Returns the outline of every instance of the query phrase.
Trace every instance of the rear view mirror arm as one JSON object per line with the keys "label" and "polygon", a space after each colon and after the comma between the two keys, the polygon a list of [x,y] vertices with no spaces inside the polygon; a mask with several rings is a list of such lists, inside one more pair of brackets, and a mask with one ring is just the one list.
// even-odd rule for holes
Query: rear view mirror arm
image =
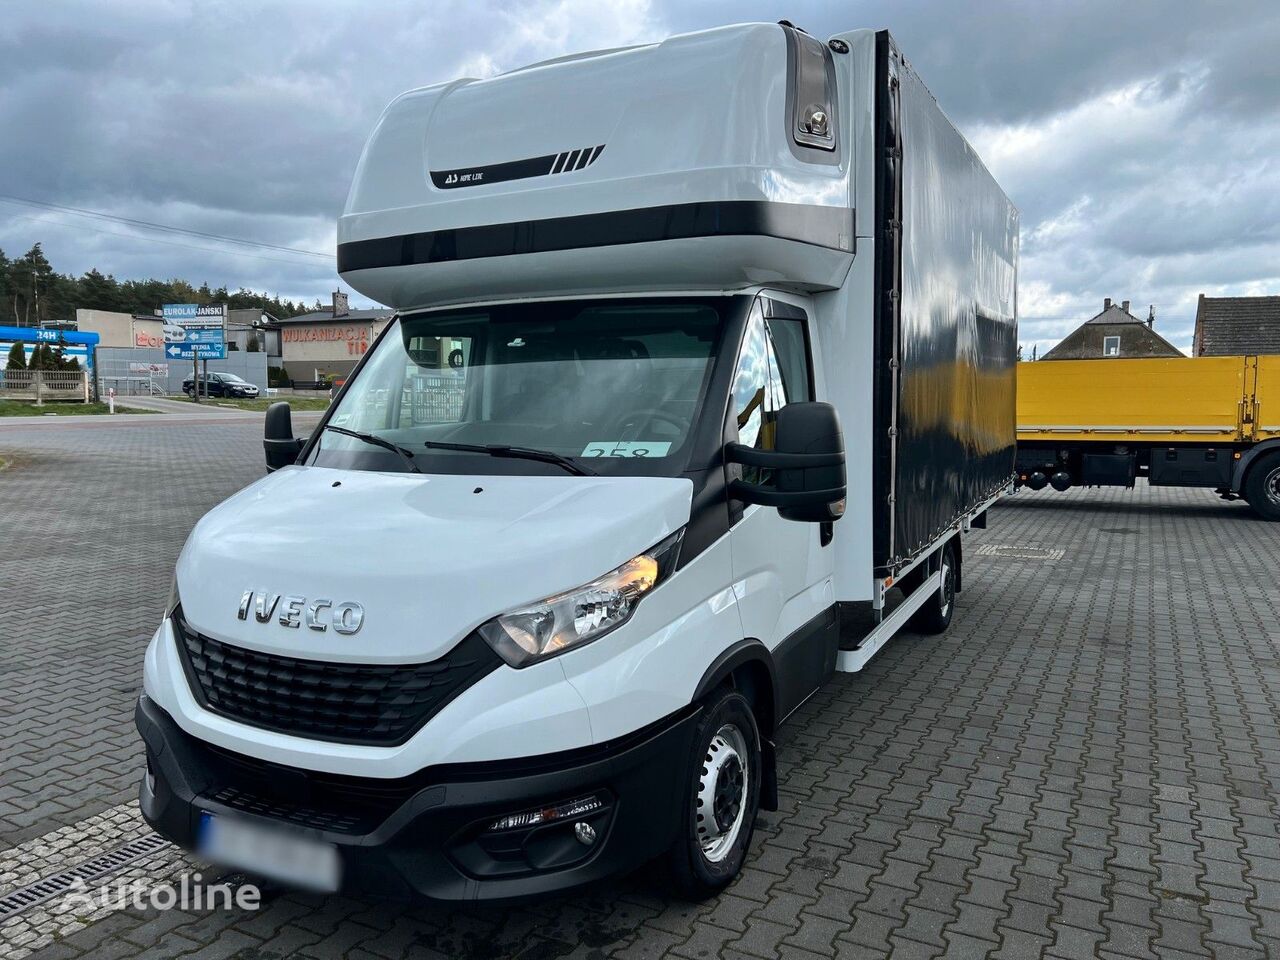
{"label": "rear view mirror arm", "polygon": [[793,507],[810,506],[816,502],[834,503],[846,499],[847,487],[843,486],[824,489],[788,492],[781,492],[770,486],[752,484],[736,478],[729,485],[730,496],[748,503],[771,507]]}
{"label": "rear view mirror arm", "polygon": [[726,459],[731,462],[751,466],[776,469],[799,469],[838,466],[845,464],[845,456],[843,452],[818,453],[814,454],[796,453],[785,453],[768,450],[761,450],[735,442],[726,445],[725,452]]}

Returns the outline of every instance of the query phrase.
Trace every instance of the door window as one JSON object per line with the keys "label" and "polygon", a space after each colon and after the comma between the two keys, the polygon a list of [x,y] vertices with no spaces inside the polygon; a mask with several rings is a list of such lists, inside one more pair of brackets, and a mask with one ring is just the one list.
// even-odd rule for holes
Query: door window
{"label": "door window", "polygon": [[740,443],[759,449],[773,449],[771,429],[766,429],[766,411],[773,415],[769,370],[769,343],[758,304],[752,308],[739,356],[732,387],[732,404]]}
{"label": "door window", "polygon": [[[751,312],[739,356],[732,387],[732,404],[740,443],[762,450],[773,450],[777,411],[790,402],[802,402],[811,399],[809,363],[803,319],[765,319],[758,300]],[[770,471],[750,466],[743,466],[743,479],[752,483],[768,483]]]}
{"label": "door window", "polygon": [[779,405],[791,402],[806,402],[812,400],[810,369],[804,320],[797,318],[775,318],[766,319],[765,323],[773,349],[779,382],[778,387],[784,397]]}

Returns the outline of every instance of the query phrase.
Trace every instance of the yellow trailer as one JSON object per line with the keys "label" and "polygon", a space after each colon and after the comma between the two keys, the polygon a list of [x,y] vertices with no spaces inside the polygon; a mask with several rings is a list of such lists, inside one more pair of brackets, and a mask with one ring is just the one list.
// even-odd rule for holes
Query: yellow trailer
{"label": "yellow trailer", "polygon": [[1155,485],[1208,487],[1217,490],[1225,499],[1245,498],[1260,516],[1280,521],[1280,356],[1118,359],[1023,362],[1017,366],[1018,482],[1033,489],[1115,485],[1132,486],[1139,475]]}

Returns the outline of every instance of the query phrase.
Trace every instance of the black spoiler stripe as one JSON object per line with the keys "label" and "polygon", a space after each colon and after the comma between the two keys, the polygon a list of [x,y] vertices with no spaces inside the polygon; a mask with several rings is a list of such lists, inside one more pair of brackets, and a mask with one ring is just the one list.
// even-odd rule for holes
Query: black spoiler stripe
{"label": "black spoiler stripe", "polygon": [[337,254],[338,272],[425,264],[658,241],[725,236],[766,236],[853,253],[854,211],[847,207],[759,201],[708,201],[416,233],[339,244]]}

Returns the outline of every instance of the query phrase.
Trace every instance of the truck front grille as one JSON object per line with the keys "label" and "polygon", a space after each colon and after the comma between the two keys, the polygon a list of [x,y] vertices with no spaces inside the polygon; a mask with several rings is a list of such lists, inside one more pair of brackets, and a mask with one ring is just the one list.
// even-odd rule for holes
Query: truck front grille
{"label": "truck front grille", "polygon": [[355,664],[299,659],[268,654],[224,643],[199,634],[182,621],[180,611],[173,617],[179,652],[193,692],[204,707],[232,719],[261,728],[307,738],[354,744],[390,746],[402,743],[457,696],[503,662],[480,636],[471,634],[440,659],[418,664]]}

